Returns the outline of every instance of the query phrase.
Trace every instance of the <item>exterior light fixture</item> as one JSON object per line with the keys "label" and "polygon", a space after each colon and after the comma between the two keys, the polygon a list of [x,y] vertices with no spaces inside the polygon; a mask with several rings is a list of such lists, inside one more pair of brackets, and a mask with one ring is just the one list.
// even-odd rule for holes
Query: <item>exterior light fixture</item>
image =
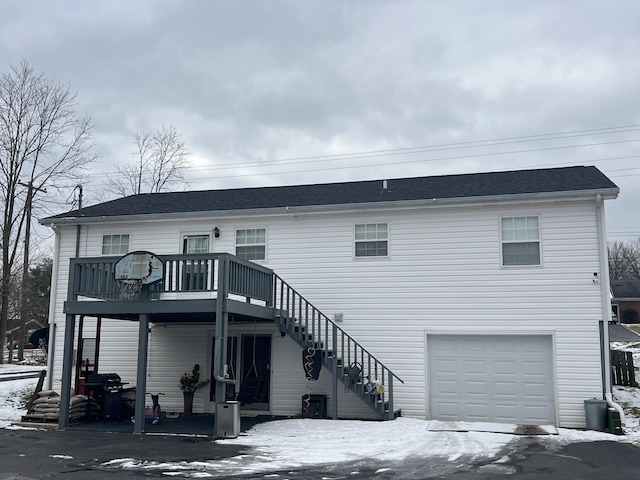
{"label": "exterior light fixture", "polygon": [[215,238],[219,238],[220,236],[220,229],[217,227],[216,226],[213,230],[213,231]]}

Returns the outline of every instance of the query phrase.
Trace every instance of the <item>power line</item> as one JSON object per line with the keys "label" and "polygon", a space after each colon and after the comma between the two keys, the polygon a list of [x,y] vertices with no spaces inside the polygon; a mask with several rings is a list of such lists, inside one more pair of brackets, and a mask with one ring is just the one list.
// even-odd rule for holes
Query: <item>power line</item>
{"label": "power line", "polygon": [[[272,160],[254,161],[239,163],[223,163],[212,166],[197,166],[189,168],[188,171],[226,170],[231,169],[257,167],[271,167],[309,162],[310,161],[337,161],[413,154],[462,149],[487,147],[520,143],[527,141],[545,141],[565,139],[588,136],[605,135],[634,132],[640,130],[640,125],[627,125],[627,126],[592,129],[540,134],[473,141],[457,142],[401,148],[316,156],[294,157]],[[114,175],[118,172],[92,173],[93,177]],[[604,145],[612,142],[593,143],[585,146]],[[355,168],[373,166],[369,165],[350,167]],[[425,160],[426,161],[436,161],[441,159]],[[539,151],[537,148],[528,151]],[[556,148],[572,148],[570,146]],[[463,157],[450,157],[456,159]],[[234,175],[234,177],[244,175]]]}
{"label": "power line", "polygon": [[[501,152],[493,152],[433,158],[429,159],[408,160],[393,163],[393,165],[401,165],[441,161],[446,161],[509,155],[537,152],[587,147],[635,142],[639,142],[640,139],[633,139],[629,140],[624,140],[575,145],[558,146],[533,149],[514,150]],[[265,172],[257,172],[229,175],[218,175],[210,177],[199,177],[198,180],[222,179],[249,177],[265,175]],[[270,172],[271,174],[284,175],[306,173],[314,173],[332,170],[336,170],[336,167],[324,167],[302,171],[296,170]],[[377,167],[391,165],[391,163],[379,164],[381,163],[369,163],[362,165],[353,165],[340,168],[349,168],[353,169],[358,168]],[[96,184],[97,185],[106,185],[101,183]],[[271,166],[264,166],[268,168]]]}

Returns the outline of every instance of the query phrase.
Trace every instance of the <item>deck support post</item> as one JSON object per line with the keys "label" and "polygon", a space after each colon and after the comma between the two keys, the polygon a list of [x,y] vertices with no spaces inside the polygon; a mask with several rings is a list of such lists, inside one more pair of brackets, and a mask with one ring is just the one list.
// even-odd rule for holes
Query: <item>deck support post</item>
{"label": "deck support post", "polygon": [[395,412],[393,398],[393,374],[388,370],[387,390],[388,406],[388,411],[386,420],[394,420],[395,416]]}
{"label": "deck support post", "polygon": [[338,413],[338,355],[337,351],[338,341],[338,332],[336,326],[332,325],[333,326],[332,330],[333,330],[332,334],[333,366],[332,396],[333,398],[332,405],[332,419],[337,421]]}
{"label": "deck support post", "polygon": [[69,425],[69,415],[71,395],[71,388],[73,360],[75,325],[75,315],[66,314],[65,323],[64,350],[63,357],[61,391],[60,399],[58,429],[62,430],[67,429]]}
{"label": "deck support post", "polygon": [[139,333],[138,348],[136,389],[135,404],[135,413],[134,434],[143,434],[145,430],[145,407],[146,387],[147,367],[149,318],[149,314],[139,314]]}

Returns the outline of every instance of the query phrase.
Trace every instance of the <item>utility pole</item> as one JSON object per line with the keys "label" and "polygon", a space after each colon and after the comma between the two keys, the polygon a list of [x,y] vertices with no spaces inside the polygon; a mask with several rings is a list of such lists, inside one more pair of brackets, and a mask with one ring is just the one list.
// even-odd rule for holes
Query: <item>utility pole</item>
{"label": "utility pole", "polygon": [[27,310],[27,298],[30,291],[29,266],[30,240],[31,220],[33,197],[34,191],[41,191],[46,193],[46,189],[39,187],[34,188],[32,180],[26,184],[19,181],[20,185],[27,187],[27,196],[25,206],[25,213],[26,215],[23,258],[22,287],[20,297],[20,326],[18,346],[18,361],[24,360],[24,344]]}

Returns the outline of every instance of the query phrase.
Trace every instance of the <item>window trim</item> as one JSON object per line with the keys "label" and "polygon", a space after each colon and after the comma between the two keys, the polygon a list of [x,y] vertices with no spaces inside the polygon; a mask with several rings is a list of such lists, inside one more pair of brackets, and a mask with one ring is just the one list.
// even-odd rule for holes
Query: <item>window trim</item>
{"label": "window trim", "polygon": [[[258,259],[247,260],[247,261],[258,262],[266,262],[268,257],[268,229],[265,227],[235,227],[234,230],[234,254],[240,258],[245,259],[238,255],[238,246],[243,247],[264,247],[264,258]],[[264,231],[264,243],[259,243],[245,244],[239,245],[237,242],[237,236],[239,231],[247,231],[252,230],[258,231],[260,230]]]}
{"label": "window trim", "polygon": [[180,250],[180,254],[186,254],[186,244],[187,238],[192,237],[207,237],[207,252],[198,252],[201,253],[210,253],[212,248],[211,241],[213,234],[209,232],[183,232],[180,236],[180,244],[179,248]]}
{"label": "window trim", "polygon": [[[499,217],[498,226],[500,242],[500,259],[499,259],[501,268],[541,268],[543,264],[542,224],[541,215],[536,213],[522,213],[524,214],[503,215]],[[516,219],[519,218],[536,218],[538,226],[538,237],[536,241],[528,239],[526,240],[516,240],[510,241],[504,240],[502,224],[504,219]],[[537,241],[538,245],[538,253],[539,263],[531,264],[504,264],[504,244],[513,244],[534,243]]]}
{"label": "window trim", "polygon": [[[353,258],[359,261],[363,260],[384,259],[390,258],[390,222],[387,220],[382,220],[378,221],[370,221],[354,223],[352,230],[352,238]],[[382,239],[378,238],[374,239],[370,239],[358,240],[356,230],[358,226],[366,226],[369,225],[386,225],[386,238]],[[367,243],[380,242],[382,241],[386,242],[386,255],[367,255],[361,256],[357,255],[357,243]]]}
{"label": "window trim", "polygon": [[[102,233],[100,239],[101,237],[100,256],[122,256],[132,251],[131,244],[132,235],[128,232],[124,232],[122,233]],[[122,253],[104,253],[105,241],[105,237],[113,237],[118,235],[119,237],[126,236],[128,237],[127,247],[126,252]],[[111,249],[113,249],[113,244],[111,244]]]}

